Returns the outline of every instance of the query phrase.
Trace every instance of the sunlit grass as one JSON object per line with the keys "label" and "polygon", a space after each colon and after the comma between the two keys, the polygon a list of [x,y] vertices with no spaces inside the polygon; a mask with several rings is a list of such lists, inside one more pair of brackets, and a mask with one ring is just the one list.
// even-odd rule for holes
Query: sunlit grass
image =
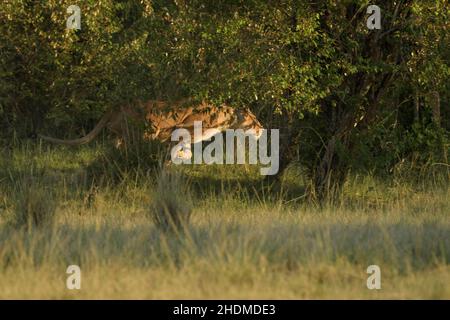
{"label": "sunlit grass", "polygon": [[[268,185],[257,173],[255,168],[226,166],[176,167],[168,170],[182,171],[190,180],[194,208],[186,232],[180,237],[157,228],[148,216],[148,208],[157,194],[155,174],[142,170],[140,175],[130,173],[120,181],[92,181],[84,167],[92,163],[104,150],[101,146],[72,149],[28,145],[4,153],[0,163],[0,298],[269,298],[286,299],[319,298],[429,298],[450,299],[450,288],[446,284],[450,279],[450,192],[448,187],[420,187],[394,180],[385,180],[368,175],[351,175],[340,198],[327,205],[317,206],[304,199],[306,179],[293,167],[281,186]],[[54,190],[57,207],[52,228],[17,229],[7,222],[17,213],[15,205],[18,189],[13,187],[23,176],[30,176]],[[78,264],[82,271],[82,290],[72,291],[65,287],[67,265]],[[382,273],[382,290],[367,290],[367,267],[373,264],[379,265]]]}

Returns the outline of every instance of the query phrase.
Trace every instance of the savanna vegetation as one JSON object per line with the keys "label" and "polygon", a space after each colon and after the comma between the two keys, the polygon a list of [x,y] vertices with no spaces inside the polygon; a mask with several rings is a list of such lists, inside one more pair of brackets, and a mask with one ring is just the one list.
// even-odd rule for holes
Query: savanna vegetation
{"label": "savanna vegetation", "polygon": [[[0,6],[0,266],[0,298],[434,298],[450,299],[450,168],[448,154],[450,148],[449,33],[450,16],[448,0],[422,1],[296,1],[167,1],[151,0],[57,1],[3,0]],[[79,137],[91,129],[106,110],[145,99],[174,101],[186,98],[250,109],[265,127],[280,129],[280,171],[275,177],[263,177],[255,165],[204,165],[162,166],[168,148],[160,143],[136,140],[125,149],[115,149],[107,132],[90,145],[71,147],[51,145],[37,138],[39,133],[65,138]],[[80,265],[82,272],[82,290],[66,289],[67,265]],[[382,30],[368,30],[366,7],[377,3],[382,9]],[[382,290],[369,290],[366,286],[368,265],[379,265],[382,273]],[[76,3],[82,12],[81,30],[66,30],[67,8]]]}

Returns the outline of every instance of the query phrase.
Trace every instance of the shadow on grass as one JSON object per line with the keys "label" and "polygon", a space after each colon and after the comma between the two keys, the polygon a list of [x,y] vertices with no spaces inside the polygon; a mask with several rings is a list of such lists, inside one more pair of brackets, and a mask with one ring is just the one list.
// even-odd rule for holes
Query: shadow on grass
{"label": "shadow on grass", "polygon": [[6,190],[16,181],[30,176],[48,183],[59,189],[68,188],[69,192],[80,193],[90,192],[93,188],[100,189],[105,186],[114,187],[128,181],[135,183],[152,183],[161,169],[170,170],[180,170],[185,178],[191,182],[193,195],[201,200],[206,195],[217,197],[227,194],[242,195],[255,202],[299,199],[306,193],[305,181],[289,173],[290,179],[282,181],[259,175],[259,166],[231,165],[189,165],[165,167],[165,163],[169,158],[168,154],[169,150],[168,146],[155,141],[149,142],[134,143],[127,148],[117,149],[110,143],[99,143],[92,146],[69,147],[61,146],[55,146],[44,143],[38,144],[25,144],[2,154],[0,170],[0,183],[5,184]]}

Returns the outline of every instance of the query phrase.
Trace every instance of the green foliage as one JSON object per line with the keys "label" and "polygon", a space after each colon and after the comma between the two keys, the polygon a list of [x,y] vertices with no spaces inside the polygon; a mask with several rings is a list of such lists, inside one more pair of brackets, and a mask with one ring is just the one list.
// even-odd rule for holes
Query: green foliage
{"label": "green foliage", "polygon": [[370,135],[359,135],[357,147],[358,153],[355,157],[351,159],[351,167],[357,170],[366,171],[376,170],[375,172],[383,174],[391,174],[398,164],[403,164],[408,163],[408,170],[417,171],[410,174],[418,173],[425,165],[430,165],[434,163],[447,163],[445,146],[449,138],[447,133],[441,128],[436,127],[433,123],[426,124],[416,123],[409,128],[405,128],[401,126],[389,125],[380,125],[370,131]]}
{"label": "green foliage", "polygon": [[[361,143],[361,137],[374,137],[367,148],[381,152],[372,154],[384,165],[423,145],[422,136],[443,143],[420,151],[425,157],[448,144],[447,133],[450,128],[449,89],[449,8],[447,0],[431,1],[388,1],[382,4],[382,30],[368,30],[366,25],[368,1],[359,0],[310,2],[298,0],[273,1],[243,0],[205,2],[197,0],[184,1],[114,0],[79,2],[82,14],[81,30],[66,30],[67,8],[73,1],[45,1],[5,0],[0,9],[0,18],[5,22],[0,25],[0,123],[5,128],[3,136],[31,136],[47,127],[61,136],[77,136],[89,129],[104,110],[141,99],[177,99],[183,97],[209,100],[216,103],[228,102],[236,107],[250,107],[267,127],[287,130],[288,149],[294,149],[313,176],[326,180],[330,170],[344,172],[355,164],[347,160],[364,155],[365,148]],[[430,107],[436,115],[436,126],[444,129],[439,139],[431,138],[428,126],[414,124],[415,97],[422,101],[423,109]],[[392,112],[398,114],[398,120],[410,134],[403,135],[398,127],[383,125],[384,117]],[[378,140],[380,125],[388,131]],[[438,102],[423,102],[431,96],[438,97]],[[382,144],[395,145],[394,152]],[[283,156],[295,153],[282,151]]]}
{"label": "green foliage", "polygon": [[[0,28],[2,36],[1,51],[2,82],[0,87],[1,95],[5,99],[2,105],[8,111],[10,130],[19,129],[24,120],[13,121],[16,116],[30,120],[34,130],[41,126],[44,115],[58,126],[79,125],[84,124],[87,116],[98,116],[105,108],[146,96],[148,88],[145,68],[136,62],[135,51],[146,39],[144,16],[149,14],[142,5],[135,12],[131,2],[115,1],[91,1],[81,4],[82,18],[81,30],[66,30],[66,20],[69,16],[65,11],[73,1],[31,1],[7,0],[1,5],[0,16],[4,22]],[[129,30],[128,15],[133,12],[133,30]]]}

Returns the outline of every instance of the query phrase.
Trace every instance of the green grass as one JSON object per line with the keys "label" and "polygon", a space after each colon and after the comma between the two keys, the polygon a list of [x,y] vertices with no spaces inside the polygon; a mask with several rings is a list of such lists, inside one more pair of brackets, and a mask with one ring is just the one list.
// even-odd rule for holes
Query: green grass
{"label": "green grass", "polygon": [[[450,191],[447,179],[439,180],[432,176],[418,185],[392,178],[384,180],[370,175],[350,175],[341,195],[333,202],[320,206],[308,201],[306,194],[308,182],[301,170],[292,168],[287,174],[281,186],[270,186],[259,177],[257,168],[238,166],[203,166],[170,167],[170,171],[180,171],[189,182],[194,210],[184,233],[176,234],[159,229],[149,215],[149,208],[161,195],[154,171],[146,171],[145,159],[138,159],[140,170],[122,169],[119,180],[114,174],[116,166],[103,159],[111,159],[107,149],[100,145],[73,149],[29,144],[2,151],[0,163],[0,298],[31,298],[57,299],[110,298],[217,299],[226,298],[309,299],[326,298],[450,299]],[[40,228],[20,228],[10,223],[19,213],[18,208],[28,201],[18,194],[30,178],[54,193],[48,206],[56,205],[53,223]],[[73,264],[80,265],[82,272],[82,290],[66,289],[66,267]],[[373,264],[380,265],[382,290],[367,290],[367,267]]]}

